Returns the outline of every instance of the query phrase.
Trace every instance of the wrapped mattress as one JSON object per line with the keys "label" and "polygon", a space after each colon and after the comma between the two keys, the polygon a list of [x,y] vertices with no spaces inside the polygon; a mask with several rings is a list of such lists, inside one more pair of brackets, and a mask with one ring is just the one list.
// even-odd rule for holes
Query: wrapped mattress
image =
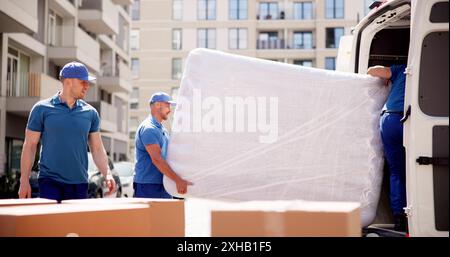
{"label": "wrapped mattress", "polygon": [[374,219],[381,189],[383,162],[382,147],[379,130],[379,114],[387,97],[388,90],[380,79],[365,75],[330,71],[229,54],[213,50],[195,49],[188,55],[177,99],[178,103],[173,116],[172,131],[167,154],[167,160],[173,170],[183,178],[194,183],[185,195],[179,195],[174,182],[164,176],[164,186],[169,193],[175,196],[237,201],[258,200],[290,200],[294,199],[316,201],[349,201],[361,203],[362,226],[369,225]]}

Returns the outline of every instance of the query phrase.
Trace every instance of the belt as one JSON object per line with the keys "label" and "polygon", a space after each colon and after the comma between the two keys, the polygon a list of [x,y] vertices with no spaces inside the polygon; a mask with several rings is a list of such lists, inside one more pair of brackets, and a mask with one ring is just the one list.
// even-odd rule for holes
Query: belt
{"label": "belt", "polygon": [[381,114],[379,115],[381,116],[385,114],[385,113],[394,114],[398,114],[403,116],[404,114],[404,112],[402,111],[398,111],[386,110],[382,110]]}

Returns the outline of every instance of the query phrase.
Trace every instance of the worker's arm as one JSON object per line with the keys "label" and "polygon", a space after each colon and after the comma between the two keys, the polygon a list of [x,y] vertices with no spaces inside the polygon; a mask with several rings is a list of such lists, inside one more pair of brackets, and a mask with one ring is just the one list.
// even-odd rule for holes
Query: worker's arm
{"label": "worker's arm", "polygon": [[20,186],[18,194],[19,194],[19,198],[31,198],[31,187],[29,181],[31,170],[35,160],[35,156],[37,148],[40,138],[42,132],[33,131],[26,128],[25,135],[25,139],[21,155],[21,169]]}
{"label": "worker's arm", "polygon": [[379,66],[373,66],[368,69],[367,74],[384,79],[388,80],[391,78],[392,74],[391,75],[391,70],[389,67]]}
{"label": "worker's arm", "polygon": [[192,185],[194,184],[190,182],[183,179],[175,173],[165,160],[163,158],[161,155],[161,149],[159,145],[157,144],[149,144],[145,146],[147,152],[150,156],[153,163],[158,169],[158,170],[166,176],[173,180],[176,184],[178,193],[183,194],[187,193],[187,187],[188,185]]}
{"label": "worker's arm", "polygon": [[105,178],[106,185],[109,189],[108,195],[114,192],[116,188],[116,184],[109,168],[107,155],[103,145],[101,137],[100,132],[93,132],[89,133],[89,137],[88,141],[89,145],[93,158],[95,164],[101,173]]}

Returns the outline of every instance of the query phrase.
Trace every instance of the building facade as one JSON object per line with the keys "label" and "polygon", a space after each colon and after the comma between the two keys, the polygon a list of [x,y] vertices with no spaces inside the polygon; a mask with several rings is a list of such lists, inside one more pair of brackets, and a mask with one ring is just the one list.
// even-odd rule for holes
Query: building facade
{"label": "building facade", "polygon": [[139,123],[149,114],[148,99],[155,91],[164,91],[176,97],[181,77],[183,64],[190,50],[199,47],[214,49],[242,55],[306,66],[335,70],[337,52],[340,36],[352,33],[351,29],[368,11],[372,0],[134,0],[131,12],[132,19],[131,42],[131,62],[133,86],[130,102],[130,147],[133,152],[135,131]]}
{"label": "building facade", "polygon": [[131,62],[129,41],[131,24],[130,12],[132,0],[94,0],[90,1],[72,0],[2,0],[0,7],[0,144],[0,175],[6,171],[15,172],[20,171],[20,156],[29,113],[33,105],[38,101],[55,95],[62,86],[58,78],[60,70],[65,63],[72,61],[82,62],[88,67],[90,74],[96,76],[97,80],[91,87],[86,100],[98,110],[101,120],[102,139],[109,156],[115,161],[129,159],[128,125],[129,107],[129,96],[132,90],[130,66]]}

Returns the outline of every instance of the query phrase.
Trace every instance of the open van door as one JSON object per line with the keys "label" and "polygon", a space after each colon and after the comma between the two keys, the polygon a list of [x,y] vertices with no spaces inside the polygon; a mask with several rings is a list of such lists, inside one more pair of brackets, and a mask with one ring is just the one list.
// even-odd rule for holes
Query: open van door
{"label": "open van door", "polygon": [[449,145],[449,64],[449,23],[448,0],[411,0],[411,34],[406,81],[404,129],[404,144],[406,149],[407,206],[405,210],[408,216],[409,230],[411,236],[449,236],[449,171],[448,167]]}
{"label": "open van door", "polygon": [[349,72],[353,72],[352,68],[351,67],[351,61],[353,45],[353,35],[345,35],[340,38],[340,40],[336,64],[336,70],[338,71]]}

